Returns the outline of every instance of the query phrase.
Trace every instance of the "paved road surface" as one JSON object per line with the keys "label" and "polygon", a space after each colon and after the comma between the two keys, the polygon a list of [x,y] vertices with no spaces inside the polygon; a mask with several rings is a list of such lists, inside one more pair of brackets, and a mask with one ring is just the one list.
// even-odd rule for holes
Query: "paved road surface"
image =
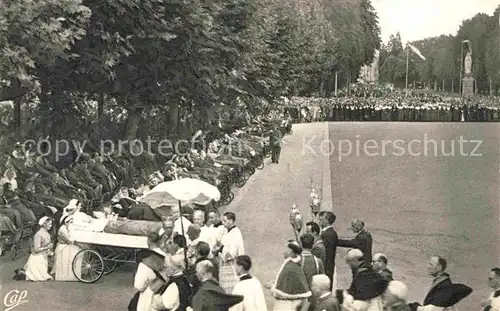
{"label": "paved road surface", "polygon": [[[459,306],[461,310],[476,310],[480,301],[487,295],[486,280],[489,267],[500,264],[498,237],[500,233],[498,199],[499,125],[472,123],[464,124],[416,123],[323,123],[294,125],[294,136],[287,137],[280,164],[270,164],[262,171],[257,172],[243,189],[239,189],[236,200],[226,210],[234,211],[245,239],[247,253],[254,259],[254,273],[263,284],[273,280],[283,258],[284,245],[287,239],[293,238],[293,232],[288,222],[288,214],[292,204],[296,203],[307,221],[310,217],[307,205],[311,182],[323,192],[325,208],[332,208],[337,215],[337,230],[341,236],[353,235],[348,231],[349,221],[354,217],[363,217],[374,238],[374,251],[387,253],[396,278],[405,281],[409,286],[411,300],[421,301],[431,280],[425,274],[426,259],[432,254],[440,254],[449,259],[449,270],[454,280],[467,283],[475,289],[474,293]],[[124,267],[105,277],[95,284],[67,283],[32,283],[11,281],[12,271],[25,263],[24,259],[13,263],[2,263],[0,299],[11,290],[27,290],[27,302],[12,310],[28,310],[124,310],[134,292],[132,288],[134,267]],[[445,140],[447,153],[452,139],[456,139],[455,156],[434,156],[431,144],[426,156],[393,156],[392,152],[401,153],[401,149],[392,149],[390,140],[402,139],[398,146],[404,146],[414,139],[424,140],[425,133],[428,140],[436,139],[440,150],[441,140]],[[482,153],[481,157],[460,157],[459,136],[467,140],[480,139],[484,141],[476,153]],[[347,139],[356,147],[356,139],[360,142],[360,154],[338,158],[338,142]],[[387,156],[370,156],[362,153],[364,142],[373,138],[380,154],[385,140]],[[337,257],[340,286],[347,286],[350,277],[341,257],[346,251],[339,251]],[[335,149],[328,155],[327,140],[335,143]],[[465,143],[464,153],[470,153],[472,144]],[[413,143],[413,153],[418,153],[418,143]],[[270,308],[273,301],[267,293]],[[368,152],[374,153],[377,149],[372,147]]]}

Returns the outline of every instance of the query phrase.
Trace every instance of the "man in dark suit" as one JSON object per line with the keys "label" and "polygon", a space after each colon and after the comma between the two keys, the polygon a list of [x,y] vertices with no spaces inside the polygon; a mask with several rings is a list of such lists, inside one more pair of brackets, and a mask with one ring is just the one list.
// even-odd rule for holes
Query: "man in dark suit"
{"label": "man in dark suit", "polygon": [[332,212],[328,211],[323,211],[319,213],[318,220],[322,228],[322,231],[320,236],[323,241],[325,248],[326,255],[326,259],[324,263],[325,273],[330,279],[330,290],[333,286],[335,263],[336,252],[338,241],[338,236],[336,232],[333,227],[334,222],[335,224],[336,216]]}
{"label": "man in dark suit", "polygon": [[341,247],[353,248],[358,249],[362,251],[364,255],[363,259],[366,266],[371,266],[372,262],[372,243],[373,243],[371,234],[363,228],[365,225],[363,221],[359,219],[354,219],[351,224],[352,229],[356,235],[353,239],[348,240],[342,239],[338,239],[338,246]]}

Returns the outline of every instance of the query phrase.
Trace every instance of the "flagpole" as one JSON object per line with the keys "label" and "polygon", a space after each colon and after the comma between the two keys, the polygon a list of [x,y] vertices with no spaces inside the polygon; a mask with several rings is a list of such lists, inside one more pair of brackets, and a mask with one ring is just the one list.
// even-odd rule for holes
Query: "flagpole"
{"label": "flagpole", "polygon": [[410,50],[407,44],[407,50],[406,67],[406,73],[405,84],[406,94],[408,94],[408,79],[409,63]]}

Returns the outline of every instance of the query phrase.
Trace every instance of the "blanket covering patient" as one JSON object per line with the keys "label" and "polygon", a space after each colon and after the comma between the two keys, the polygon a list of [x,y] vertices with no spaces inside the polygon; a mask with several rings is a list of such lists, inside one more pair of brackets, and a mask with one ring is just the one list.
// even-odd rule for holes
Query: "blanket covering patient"
{"label": "blanket covering patient", "polygon": [[82,231],[103,232],[115,234],[121,234],[141,236],[146,236],[151,232],[159,231],[162,225],[161,222],[157,222],[133,220],[121,220],[110,218],[95,218],[85,213],[80,211],[81,205],[78,200],[71,200],[67,207],[64,210],[63,218],[67,215],[73,215],[73,222],[68,226],[69,231]]}

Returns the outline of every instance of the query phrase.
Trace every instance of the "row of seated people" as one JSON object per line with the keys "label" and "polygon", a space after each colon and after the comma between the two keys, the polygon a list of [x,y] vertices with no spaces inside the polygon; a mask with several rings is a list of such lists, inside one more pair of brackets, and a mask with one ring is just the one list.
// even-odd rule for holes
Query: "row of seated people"
{"label": "row of seated people", "polygon": [[[10,183],[13,189],[7,191],[4,197],[5,204],[0,205],[0,218],[1,230],[13,231],[17,230],[27,223],[32,223],[44,216],[52,216],[54,207],[60,214],[62,210],[69,202],[68,198],[76,198],[86,206],[90,206],[94,199],[101,203],[104,192],[109,198],[115,190],[121,193],[119,186],[124,184],[133,185],[130,181],[131,161],[125,156],[116,156],[104,157],[96,154],[92,155],[83,154],[78,162],[74,162],[68,167],[59,169],[51,163],[46,156],[36,155],[33,151],[33,146],[28,146],[28,151],[24,153],[22,144],[17,144],[10,157],[2,184],[6,185]],[[242,166],[252,156],[252,152],[263,148],[264,143],[261,138],[249,135],[241,131],[235,131],[234,133],[215,140],[210,144],[207,152],[194,150],[183,156],[175,156],[160,168],[161,182],[186,177],[202,179],[216,186],[219,177],[227,175],[234,166]],[[132,219],[158,221],[145,205],[136,204]],[[150,177],[145,188],[150,188],[159,182],[152,182]],[[122,216],[131,204],[122,204],[124,209],[118,213]],[[40,150],[43,154],[47,152],[48,145],[41,144]],[[135,182],[135,187],[144,187],[144,181]],[[13,226],[9,225],[9,219]]]}

